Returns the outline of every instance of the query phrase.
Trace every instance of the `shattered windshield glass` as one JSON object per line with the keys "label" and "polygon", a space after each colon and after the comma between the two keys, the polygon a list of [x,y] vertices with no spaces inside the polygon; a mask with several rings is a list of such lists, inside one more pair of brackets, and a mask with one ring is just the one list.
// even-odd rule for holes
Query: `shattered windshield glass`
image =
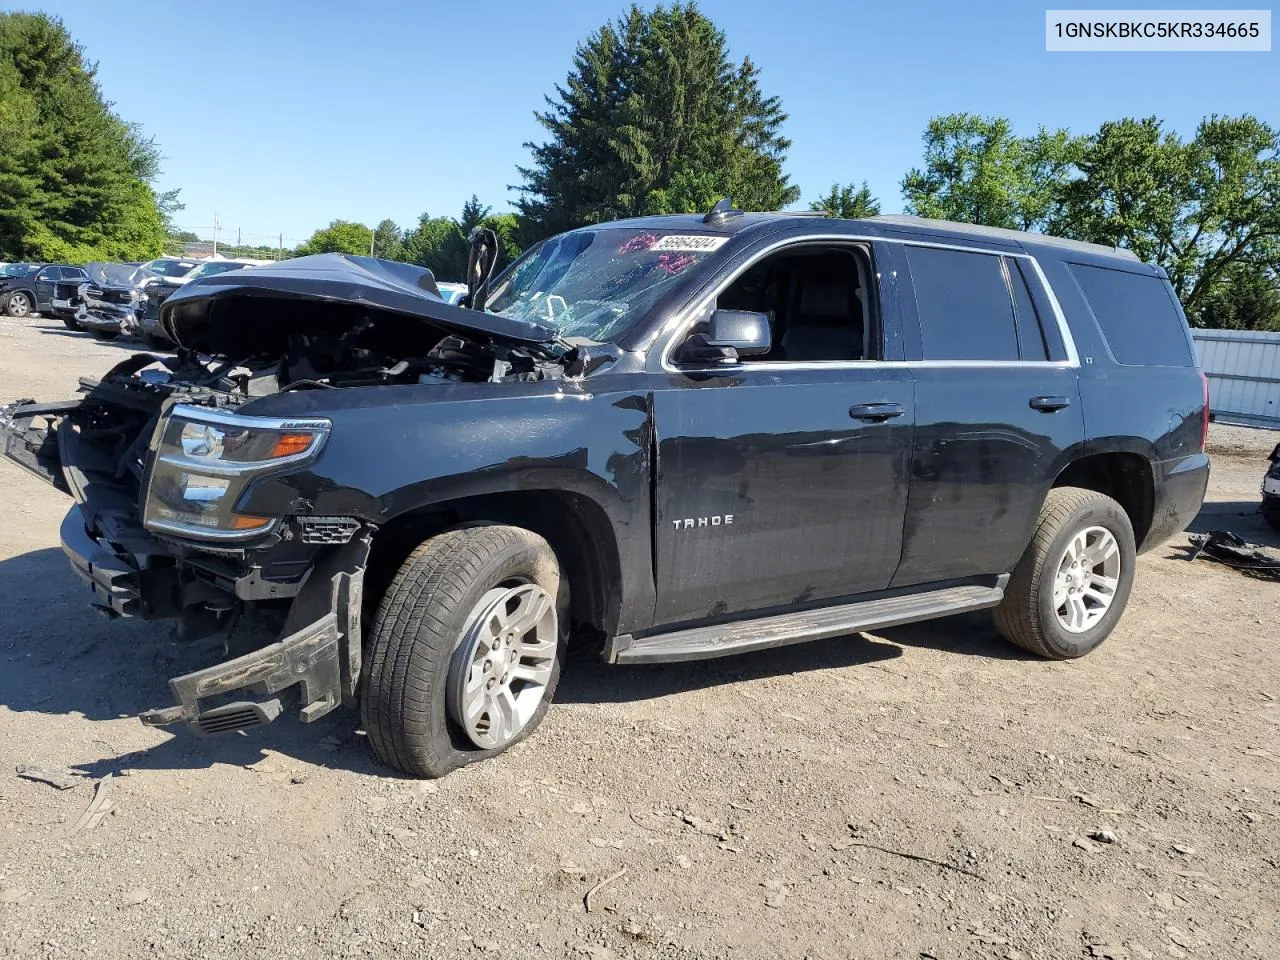
{"label": "shattered windshield glass", "polygon": [[615,340],[680,279],[712,256],[729,239],[723,235],[678,233],[632,229],[578,230],[551,238],[527,252],[496,288],[487,305],[488,311],[510,318],[528,321],[558,330],[561,337],[582,337],[601,342]]}

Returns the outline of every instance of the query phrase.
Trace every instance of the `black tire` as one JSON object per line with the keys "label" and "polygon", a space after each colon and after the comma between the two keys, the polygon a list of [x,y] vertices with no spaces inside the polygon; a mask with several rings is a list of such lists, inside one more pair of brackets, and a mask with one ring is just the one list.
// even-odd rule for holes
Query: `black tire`
{"label": "black tire", "polygon": [[79,332],[83,330],[78,321],[73,318],[75,317],[62,316],[61,319],[67,329],[72,331]]}
{"label": "black tire", "polygon": [[142,337],[143,344],[148,351],[160,353],[174,352],[174,345],[167,340],[157,336],[148,334]]}
{"label": "black tire", "polygon": [[[1095,491],[1070,486],[1051,489],[1042,507],[1034,536],[1007,584],[1004,600],[995,610],[995,623],[1002,636],[1021,648],[1050,659],[1073,659],[1089,653],[1107,638],[1122,614],[1132,588],[1136,559],[1135,541],[1131,523],[1123,508],[1113,499]],[[1071,539],[1082,531],[1092,526],[1102,527],[1113,535],[1119,548],[1120,569],[1116,589],[1109,608],[1093,627],[1075,634],[1060,624],[1053,602],[1054,579]]]}
{"label": "black tire", "polygon": [[115,340],[119,336],[119,332],[95,330],[91,332],[96,339],[107,341]]}
{"label": "black tire", "polygon": [[11,293],[5,297],[3,306],[4,312],[9,317],[18,319],[31,316],[35,311],[35,300],[28,292],[19,290]]}
{"label": "black tire", "polygon": [[[527,737],[539,725],[555,693],[566,648],[568,588],[552,550],[543,538],[519,527],[488,525],[446,531],[420,544],[402,564],[380,602],[366,648],[361,690],[361,717],[373,751],[382,762],[409,775],[434,778],[471,763],[497,755]],[[452,657],[473,610],[491,588],[513,582],[537,583],[556,599],[559,637],[552,669],[541,704],[513,740],[498,749],[480,749],[450,717],[446,696]]]}

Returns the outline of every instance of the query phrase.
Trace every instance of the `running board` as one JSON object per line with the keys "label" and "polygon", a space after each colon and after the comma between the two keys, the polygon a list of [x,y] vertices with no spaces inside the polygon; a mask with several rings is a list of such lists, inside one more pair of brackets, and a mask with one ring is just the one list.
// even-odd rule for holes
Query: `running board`
{"label": "running board", "polygon": [[625,635],[614,638],[605,649],[606,662],[626,664],[675,662],[712,658],[879,629],[993,607],[1001,602],[1009,575],[1000,575],[995,586],[965,585],[912,594],[851,603],[736,622],[695,627],[638,638]]}

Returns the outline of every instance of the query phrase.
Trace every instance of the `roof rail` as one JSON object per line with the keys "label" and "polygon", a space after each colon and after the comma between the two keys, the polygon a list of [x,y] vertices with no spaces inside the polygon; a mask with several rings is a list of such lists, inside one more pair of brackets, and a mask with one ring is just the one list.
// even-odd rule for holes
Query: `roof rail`
{"label": "roof rail", "polygon": [[1003,228],[902,214],[876,215],[870,219],[883,223],[918,227],[922,229],[941,230],[1019,242],[1028,241],[1056,247],[1106,254],[1139,262],[1138,256],[1130,250],[1113,246],[1057,237],[1028,231],[1020,231]]}

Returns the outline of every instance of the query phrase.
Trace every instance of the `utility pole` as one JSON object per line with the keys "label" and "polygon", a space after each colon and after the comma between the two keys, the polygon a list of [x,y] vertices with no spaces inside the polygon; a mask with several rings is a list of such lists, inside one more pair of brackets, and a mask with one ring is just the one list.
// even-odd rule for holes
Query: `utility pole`
{"label": "utility pole", "polygon": [[241,228],[237,228],[237,247],[242,246],[241,233]]}
{"label": "utility pole", "polygon": [[283,236],[281,232],[278,239],[279,245],[278,261],[283,261]]}
{"label": "utility pole", "polygon": [[213,224],[213,239],[212,254],[215,259],[217,256],[217,243],[219,224],[218,216],[215,210]]}
{"label": "utility pole", "polygon": [[373,232],[371,232],[370,251],[369,257],[372,258],[375,256],[374,251],[374,244],[376,236],[376,230]]}

